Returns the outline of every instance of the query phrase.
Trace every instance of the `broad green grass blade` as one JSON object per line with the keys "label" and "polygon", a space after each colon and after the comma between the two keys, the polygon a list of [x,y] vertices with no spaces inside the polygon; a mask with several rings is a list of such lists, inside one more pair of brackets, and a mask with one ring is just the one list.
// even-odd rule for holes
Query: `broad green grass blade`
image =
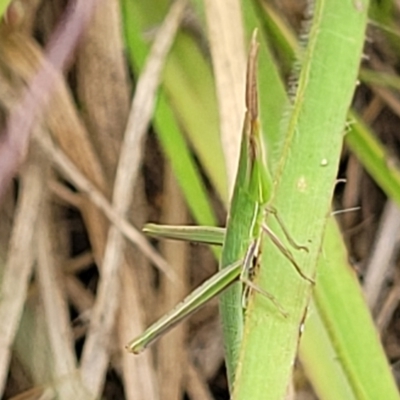
{"label": "broad green grass blade", "polygon": [[[349,399],[358,398],[352,389],[355,385],[352,381],[356,380],[358,385],[363,385],[368,398],[375,398],[377,392],[369,384],[375,380],[374,368],[364,368],[358,366],[375,365],[378,353],[379,370],[386,375],[383,381],[393,381],[389,367],[380,344],[376,339],[376,330],[369,318],[363,318],[364,325],[360,325],[356,318],[348,319],[341,325],[342,317],[341,310],[329,306],[342,302],[342,297],[359,299],[360,291],[358,282],[353,278],[344,292],[339,286],[332,286],[328,280],[320,279],[317,283],[316,292],[327,293],[327,301],[319,305],[319,296],[314,296],[315,301],[311,304],[318,304],[317,308],[310,311],[310,321],[307,325],[306,331],[300,345],[302,362],[307,364],[307,375],[322,398],[344,398]],[[386,162],[387,158],[383,148],[356,115],[350,114],[349,123],[350,128],[345,136],[346,142],[360,160],[371,175],[381,186],[388,196],[398,200],[400,172]],[[338,231],[330,227],[329,232],[324,239],[324,245],[323,258],[335,267],[336,280],[344,275],[343,281],[350,272],[337,251],[331,251],[335,246],[330,243],[332,239],[336,244],[342,240]],[[355,367],[350,376],[347,369],[341,365],[341,359],[340,354],[352,352]],[[369,312],[364,301],[355,301],[352,305],[352,315],[364,315]],[[364,331],[368,332],[364,336],[367,342],[353,341],[354,337],[362,336]],[[392,397],[397,392],[393,390],[393,384],[387,384],[388,389]],[[339,340],[332,332],[340,332],[344,340]],[[321,319],[320,312],[329,314],[330,318]],[[299,51],[293,48],[289,55]],[[390,83],[395,83],[394,79],[389,79]],[[332,230],[336,232],[336,237],[332,234]],[[321,388],[326,388],[322,393]],[[279,36],[287,37],[287,34]],[[385,79],[384,84],[389,81]]]}
{"label": "broad green grass blade", "polygon": [[[295,99],[289,118],[281,167],[277,169],[275,195],[273,204],[284,220],[291,235],[309,247],[309,253],[295,252],[296,259],[308,276],[315,275],[324,230],[333,192],[342,144],[347,112],[354,90],[363,47],[368,2],[345,2],[338,3],[332,0],[315,2],[306,51],[302,62]],[[262,267],[255,282],[263,289],[273,294],[290,315],[285,321],[269,310],[262,296],[255,295],[251,298],[247,309],[246,324],[233,395],[233,399],[263,399],[267,390],[269,399],[283,399],[289,383],[300,334],[300,327],[304,319],[310,292],[309,285],[296,274],[284,258],[266,239],[263,249]],[[276,224],[270,224],[277,230]]]}

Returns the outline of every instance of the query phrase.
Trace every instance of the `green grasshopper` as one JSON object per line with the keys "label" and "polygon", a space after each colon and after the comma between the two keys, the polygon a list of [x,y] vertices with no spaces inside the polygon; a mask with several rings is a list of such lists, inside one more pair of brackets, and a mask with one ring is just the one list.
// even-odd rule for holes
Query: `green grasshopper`
{"label": "green grasshopper", "polygon": [[266,158],[261,135],[258,116],[258,99],[256,75],[256,64],[258,49],[256,34],[253,34],[248,60],[246,86],[246,111],[243,129],[239,163],[226,229],[209,227],[172,227],[150,224],[145,227],[144,231],[152,236],[188,240],[188,239],[210,244],[223,244],[220,266],[220,271],[203,283],[172,310],[152,325],[142,334],[128,344],[127,349],[131,352],[137,354],[178,323],[214,297],[229,288],[221,298],[221,309],[230,311],[223,313],[223,326],[226,342],[226,353],[228,376],[233,377],[238,357],[238,349],[242,338],[244,317],[243,312],[243,295],[241,281],[248,288],[263,295],[272,302],[283,316],[287,316],[286,312],[272,295],[257,287],[251,280],[258,266],[261,254],[260,247],[262,236],[266,234],[292,264],[300,276],[310,282],[315,283],[301,271],[292,254],[264,222],[267,214],[272,213],[276,218],[290,244],[299,250],[306,248],[296,245],[290,238],[276,212],[268,207],[273,193],[273,182],[266,163]]}

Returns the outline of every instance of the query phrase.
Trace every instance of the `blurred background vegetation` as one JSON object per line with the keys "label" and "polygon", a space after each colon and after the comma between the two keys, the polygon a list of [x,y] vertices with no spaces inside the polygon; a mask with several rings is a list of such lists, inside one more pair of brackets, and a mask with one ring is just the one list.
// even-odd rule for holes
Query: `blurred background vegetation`
{"label": "blurred background vegetation", "polygon": [[[255,25],[261,30],[261,47],[268,46],[274,57],[274,70],[260,52],[260,73],[262,106],[270,110],[262,115],[270,136],[279,135],[283,109],[280,88],[273,88],[271,74],[277,69],[286,91],[291,87],[291,71],[299,52],[298,37],[304,43],[305,1],[283,0],[225,1],[176,1],[173,7],[165,0],[76,1],[54,0],[2,0],[0,6],[3,14],[0,29],[0,281],[0,392],[4,399],[96,398],[113,399],[228,399],[217,302],[212,302],[142,355],[135,357],[125,351],[125,344],[216,270],[217,264],[211,250],[194,244],[148,242],[125,221],[139,229],[148,221],[175,224],[224,225],[238,153],[239,137],[244,110],[244,77],[247,44]],[[387,0],[371,2],[364,54],[338,175],[338,184],[332,206],[334,210],[356,209],[338,215],[342,237],[347,246],[349,263],[360,281],[393,374],[398,378],[400,285],[398,269],[400,174],[398,165],[400,104],[399,99],[399,3]],[[294,399],[326,398],[310,371],[321,368],[306,358],[296,363],[289,395]],[[373,371],[373,360],[364,360],[360,358]],[[159,44],[158,51],[149,50],[155,41]],[[269,148],[271,161],[277,149]],[[109,219],[119,228],[109,229]],[[130,239],[125,243],[119,229]],[[354,7],[362,7],[362,3],[354,0]]]}

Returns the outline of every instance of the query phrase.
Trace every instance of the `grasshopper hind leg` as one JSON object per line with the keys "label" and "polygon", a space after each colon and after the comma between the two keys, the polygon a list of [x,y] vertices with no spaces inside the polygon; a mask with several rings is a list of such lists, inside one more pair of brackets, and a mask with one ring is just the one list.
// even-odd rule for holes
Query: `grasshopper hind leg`
{"label": "grasshopper hind leg", "polygon": [[286,318],[290,315],[287,312],[279,302],[276,298],[276,297],[266,291],[262,289],[253,282],[244,276],[240,277],[241,282],[245,285],[245,289],[243,293],[242,304],[243,309],[247,308],[246,307],[246,303],[248,295],[251,289],[252,290],[253,290],[260,294],[264,297],[268,299],[278,310],[283,317]]}
{"label": "grasshopper hind leg", "polygon": [[[262,228],[265,234],[269,235],[268,236],[280,251],[291,263],[294,267],[298,274],[304,279],[314,285],[315,283],[314,279],[313,279],[309,277],[303,273],[300,267],[294,258],[293,254],[288,250],[274,232],[264,223],[263,222],[262,227]],[[302,247],[301,245],[300,248]]]}
{"label": "grasshopper hind leg", "polygon": [[244,258],[242,271],[239,280],[243,283],[245,288],[243,292],[242,301],[242,308],[245,309],[246,307],[247,299],[251,290],[253,290],[260,294],[266,298],[274,304],[274,305],[282,315],[283,317],[288,318],[288,313],[284,309],[277,299],[271,294],[261,288],[249,279],[249,276],[253,274],[255,268],[259,261],[260,240],[254,240],[251,244]]}
{"label": "grasshopper hind leg", "polygon": [[294,248],[298,250],[302,250],[307,252],[309,251],[307,247],[303,245],[300,245],[292,238],[283,221],[279,215],[278,211],[273,207],[270,206],[265,209],[267,215],[268,214],[272,214],[275,218],[283,232],[290,245]]}

